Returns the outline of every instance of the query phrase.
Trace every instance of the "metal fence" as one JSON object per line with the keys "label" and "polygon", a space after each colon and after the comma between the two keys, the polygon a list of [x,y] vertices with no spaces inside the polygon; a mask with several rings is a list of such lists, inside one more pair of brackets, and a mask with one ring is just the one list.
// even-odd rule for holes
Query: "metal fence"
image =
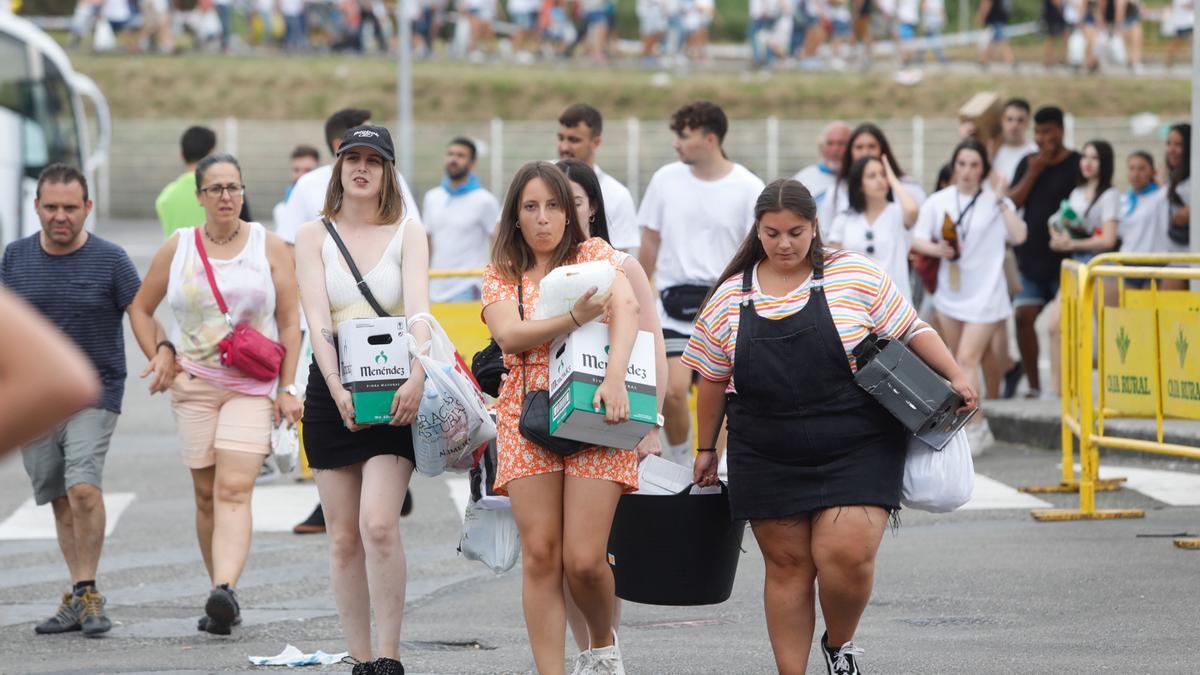
{"label": "metal fence", "polygon": [[[177,139],[190,124],[205,124],[217,131],[221,150],[236,155],[241,162],[248,195],[256,219],[269,221],[271,207],[282,198],[289,180],[288,157],[295,144],[313,144],[327,160],[322,120],[244,120],[228,118],[216,120],[114,120],[110,162],[97,179],[100,214],[128,218],[153,218],[154,200],[161,188],[183,171]],[[500,197],[514,171],[525,161],[555,158],[556,121],[517,121],[494,119],[475,122],[419,122],[415,124],[414,174],[406,177],[418,197],[441,180],[445,143],[459,134],[477,140],[480,152],[477,171],[483,183]],[[817,137],[826,120],[776,118],[732,120],[724,145],[729,156],[766,180],[788,176],[817,161]],[[597,161],[605,171],[628,185],[637,200],[656,169],[676,159],[671,144],[673,138],[665,120],[614,119],[607,121]],[[902,168],[929,189],[959,138],[957,120],[914,117],[880,121]],[[1123,158],[1131,151],[1142,148],[1160,156],[1163,141],[1157,136],[1134,136],[1128,118],[1075,118],[1067,117],[1067,143],[1074,148],[1094,137],[1112,142],[1117,156],[1116,184],[1124,186]]]}

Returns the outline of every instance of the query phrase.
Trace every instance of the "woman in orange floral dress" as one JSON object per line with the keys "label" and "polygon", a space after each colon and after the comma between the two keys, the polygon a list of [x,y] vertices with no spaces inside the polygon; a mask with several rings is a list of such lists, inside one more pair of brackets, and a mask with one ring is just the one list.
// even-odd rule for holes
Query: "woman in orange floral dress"
{"label": "woman in orange floral dress", "polygon": [[518,427],[525,391],[548,390],[549,345],[553,340],[594,319],[607,317],[610,328],[610,350],[606,376],[593,403],[604,408],[607,423],[627,421],[630,407],[623,379],[637,331],[638,306],[626,277],[617,273],[609,293],[587,292],[567,314],[544,320],[523,320],[517,307],[521,300],[526,318],[532,316],[538,300],[539,282],[548,272],[562,265],[605,260],[621,271],[616,252],[600,238],[583,239],[568,180],[549,162],[531,162],[520,169],[509,186],[483,288],[483,318],[504,354],[505,365],[510,369],[497,401],[498,451],[496,490],[510,496],[521,539],[523,563],[523,600],[525,617],[537,671],[543,675],[558,675],[564,672],[565,627],[563,575],[588,623],[591,647],[580,655],[575,671],[624,672],[613,626],[614,581],[606,559],[607,540],[619,495],[637,489],[637,456],[635,451],[587,446],[564,458],[523,438]]}

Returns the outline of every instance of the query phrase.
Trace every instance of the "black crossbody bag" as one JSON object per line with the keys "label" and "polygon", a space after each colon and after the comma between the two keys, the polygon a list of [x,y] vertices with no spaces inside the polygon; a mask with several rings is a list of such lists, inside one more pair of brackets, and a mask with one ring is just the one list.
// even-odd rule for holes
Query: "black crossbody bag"
{"label": "black crossbody bag", "polygon": [[[558,455],[569,456],[579,451],[583,447],[579,441],[556,437],[550,435],[550,405],[549,392],[545,390],[536,390],[532,391],[528,390],[526,353],[521,354],[524,398],[519,423],[519,432],[528,440]],[[518,287],[519,300],[518,309],[522,322],[525,318],[523,299],[523,286],[520,281]]]}

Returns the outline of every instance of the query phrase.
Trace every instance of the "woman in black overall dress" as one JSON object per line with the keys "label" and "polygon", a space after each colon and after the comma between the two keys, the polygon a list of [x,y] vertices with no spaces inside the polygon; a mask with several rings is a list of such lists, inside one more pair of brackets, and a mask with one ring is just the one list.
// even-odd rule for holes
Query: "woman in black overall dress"
{"label": "woman in black overall dress", "polygon": [[902,426],[854,382],[850,351],[869,333],[903,341],[952,384],[972,408],[978,398],[938,335],[922,322],[889,277],[865,255],[822,248],[813,198],[797,181],[781,180],[767,186],[756,204],[755,224],[702,312],[682,360],[700,373],[698,408],[700,449],[694,471],[697,485],[716,485],[717,454],[712,451],[723,419],[727,420],[729,485],[733,518],[750,520],[766,564],[765,603],[768,629],[779,673],[805,673],[815,624],[816,581],[827,631],[820,641],[829,673],[859,673],[855,658],[863,652],[850,642],[871,594],[875,555],[890,515],[897,512],[908,439]]}

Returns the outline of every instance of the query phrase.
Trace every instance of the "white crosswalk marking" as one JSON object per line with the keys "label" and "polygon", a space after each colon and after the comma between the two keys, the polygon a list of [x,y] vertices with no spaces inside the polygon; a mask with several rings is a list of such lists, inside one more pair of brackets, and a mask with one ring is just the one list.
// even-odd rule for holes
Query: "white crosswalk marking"
{"label": "white crosswalk marking", "polygon": [[256,486],[253,492],[252,503],[253,530],[257,532],[291,532],[294,525],[299,522],[311,512],[319,501],[318,491],[314,482],[296,484]]}
{"label": "white crosswalk marking", "polygon": [[1020,492],[1005,484],[976,472],[974,490],[971,500],[959,510],[1012,509],[1023,509],[1046,508],[1052,505],[1031,495]]}
{"label": "white crosswalk marking", "polygon": [[[1123,477],[1128,478],[1124,487],[1140,492],[1145,495],[1170,506],[1200,506],[1200,474],[1178,471],[1100,465],[1099,477],[1103,479]],[[1076,465],[1074,470],[1079,471],[1080,467]]]}
{"label": "white crosswalk marking", "polygon": [[[50,504],[37,506],[31,497],[0,524],[0,540],[56,539],[56,531],[53,511]],[[119,492],[103,494],[106,513],[105,536],[111,536],[122,514],[135,498],[135,493]]]}

